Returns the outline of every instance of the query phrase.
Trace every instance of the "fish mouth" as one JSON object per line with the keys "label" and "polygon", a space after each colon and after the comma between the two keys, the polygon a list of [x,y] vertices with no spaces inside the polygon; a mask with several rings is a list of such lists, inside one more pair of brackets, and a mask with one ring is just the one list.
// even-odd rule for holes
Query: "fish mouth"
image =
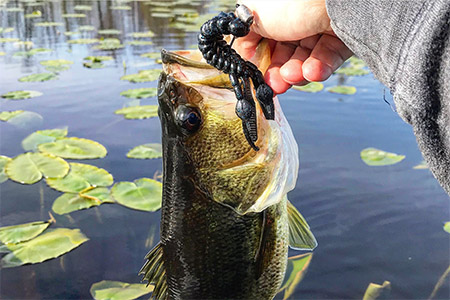
{"label": "fish mouth", "polygon": [[188,50],[176,51],[169,51],[165,49],[161,49],[161,57],[163,64],[178,64],[182,66],[199,68],[202,69],[215,69],[214,67],[204,62],[200,61],[202,58],[197,51],[192,50],[192,51]]}

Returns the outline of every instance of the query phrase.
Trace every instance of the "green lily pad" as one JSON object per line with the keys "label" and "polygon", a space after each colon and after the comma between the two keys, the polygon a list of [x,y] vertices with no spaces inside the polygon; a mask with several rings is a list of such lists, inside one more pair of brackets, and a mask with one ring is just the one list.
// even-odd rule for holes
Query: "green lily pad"
{"label": "green lily pad", "polygon": [[404,155],[400,155],[393,153],[385,152],[385,151],[374,148],[366,148],[361,151],[360,155],[363,162],[370,166],[379,166],[392,165],[397,163],[403,160],[405,157]]}
{"label": "green lily pad", "polygon": [[38,222],[33,222],[24,224],[2,227],[0,227],[0,242],[3,244],[14,244],[27,241],[33,239],[44,231],[52,223],[49,221],[40,221]]}
{"label": "green lily pad", "polygon": [[69,164],[61,158],[45,153],[36,153],[28,152],[17,156],[7,163],[5,167],[6,173],[11,180],[24,184],[32,184],[39,181],[43,176],[47,178],[49,177],[60,178],[64,177],[69,172]]}
{"label": "green lily pad", "polygon": [[102,40],[101,40],[99,45],[95,46],[94,49],[101,50],[115,50],[123,48],[124,46],[125,45],[121,44],[120,40],[115,38],[107,38]]}
{"label": "green lily pad", "polygon": [[0,34],[10,33],[10,32],[14,31],[14,28],[12,27],[5,27],[7,28],[0,27]]}
{"label": "green lily pad", "polygon": [[50,52],[53,50],[46,48],[36,48],[28,51],[19,51],[14,53],[13,56],[17,57],[17,56],[21,57],[24,56],[28,56],[26,57],[32,56],[36,54]]}
{"label": "green lily pad", "polygon": [[102,30],[98,30],[98,34],[105,35],[120,35],[121,33],[121,31],[116,29],[104,29]]}
{"label": "green lily pad", "polygon": [[94,26],[90,25],[85,25],[81,26],[77,29],[80,31],[95,31],[96,28]]}
{"label": "green lily pad", "polygon": [[101,62],[111,60],[113,60],[113,57],[111,56],[88,56],[84,58],[84,60],[88,60],[94,62]]}
{"label": "green lily pad", "polygon": [[142,46],[151,45],[154,43],[150,41],[136,40],[135,40],[128,42],[129,45],[138,46]]}
{"label": "green lily pad", "polygon": [[450,233],[450,222],[446,222],[444,225],[443,229],[447,232]]}
{"label": "green lily pad", "polygon": [[5,56],[7,54],[5,52],[1,51],[0,52],[0,56]]}
{"label": "green lily pad", "polygon": [[63,59],[57,59],[55,60],[48,60],[40,61],[40,64],[44,66],[56,66],[69,65],[73,64],[73,61],[71,61]]}
{"label": "green lily pad", "polygon": [[336,93],[340,94],[351,95],[356,93],[356,88],[352,86],[335,86],[327,89],[329,92]]}
{"label": "green lily pad", "polygon": [[335,72],[338,74],[343,74],[349,76],[360,76],[369,74],[370,72],[367,70],[356,67],[341,67]]}
{"label": "green lily pad", "polygon": [[132,9],[131,6],[123,5],[120,5],[116,6],[111,6],[110,9],[113,10],[130,10]]}
{"label": "green lily pad", "polygon": [[95,69],[102,68],[105,66],[102,62],[104,61],[113,60],[113,57],[109,56],[87,56],[89,57],[85,57],[84,60],[88,60],[88,62],[84,62],[83,65],[84,67],[89,68]]}
{"label": "green lily pad", "polygon": [[34,43],[31,41],[19,41],[14,43],[14,46],[19,47],[29,48],[33,47]]}
{"label": "green lily pad", "polygon": [[0,96],[3,98],[11,100],[18,100],[27,99],[40,96],[43,94],[41,92],[28,90],[23,90],[25,91],[14,91],[6,93]]}
{"label": "green lily pad", "polygon": [[372,283],[370,283],[363,297],[363,300],[371,300],[380,299],[378,300],[385,299],[390,299],[391,285],[389,281],[384,281],[383,285],[376,284]]}
{"label": "green lily pad", "polygon": [[169,18],[175,16],[172,13],[168,12],[167,13],[165,12],[151,12],[151,16],[157,18]]}
{"label": "green lily pad", "polygon": [[142,54],[139,56],[148,58],[153,59],[160,59],[161,57],[161,53],[159,52],[150,52]]}
{"label": "green lily pad", "polygon": [[10,12],[23,12],[24,10],[23,8],[19,7],[9,7],[5,9],[5,11]]}
{"label": "green lily pad", "polygon": [[[11,157],[10,159],[9,157],[0,155],[0,183],[2,183],[8,180],[8,177],[6,173],[5,172],[5,167],[7,163],[11,161]],[[1,242],[1,238],[0,240]]]}
{"label": "green lily pad", "polygon": [[38,10],[34,11],[31,13],[27,14],[26,13],[24,17],[27,18],[38,18],[42,16],[42,12]]}
{"label": "green lily pad", "polygon": [[114,200],[111,198],[109,189],[104,187],[100,187],[77,193],[66,193],[57,198],[54,202],[52,206],[52,210],[56,213],[60,215],[69,213],[80,210],[87,209],[91,207],[98,206],[104,203],[114,203]]}
{"label": "green lily pad", "polygon": [[6,122],[15,117],[23,113],[25,111],[21,110],[18,110],[14,111],[4,111],[0,112],[0,121],[2,121]]}
{"label": "green lily pad", "polygon": [[151,31],[146,31],[148,32],[136,32],[129,34],[134,38],[150,38],[155,36],[155,33]]}
{"label": "green lily pad", "polygon": [[87,5],[76,5],[74,8],[75,11],[91,11],[92,9],[92,7]]}
{"label": "green lily pad", "polygon": [[40,82],[58,79],[57,75],[56,75],[53,73],[37,73],[33,74],[19,78],[19,81],[22,82]]}
{"label": "green lily pad", "polygon": [[90,159],[101,158],[107,155],[107,151],[104,146],[97,142],[87,139],[81,138],[72,137],[68,138],[62,138],[57,140],[53,142],[41,144],[38,147],[39,151],[52,154],[58,156],[69,159]]}
{"label": "green lily pad", "polygon": [[85,18],[86,16],[85,14],[79,13],[71,13],[67,14],[62,14],[62,17],[65,18]]}
{"label": "green lily pad", "polygon": [[130,98],[134,98],[138,99],[155,97],[157,94],[157,88],[139,88],[137,89],[132,89],[121,92],[120,95],[123,96]]}
{"label": "green lily pad", "polygon": [[133,284],[116,281],[106,281],[105,280],[95,283],[91,286],[90,291],[92,297],[97,300],[130,300],[138,298],[153,291],[154,286],[152,285],[147,286],[146,284]]}
{"label": "green lily pad", "polygon": [[161,208],[162,192],[162,185],[160,182],[147,178],[142,178],[131,182],[119,182],[115,184],[111,190],[111,193],[114,199],[120,204],[133,209],[147,211],[155,211]]}
{"label": "green lily pad", "polygon": [[71,36],[76,35],[81,33],[79,32],[75,32],[70,31],[62,33],[66,36]]}
{"label": "green lily pad", "polygon": [[162,157],[162,145],[160,144],[155,144],[151,143],[149,144],[145,144],[135,147],[128,152],[127,155],[128,158],[143,159],[149,159],[158,158]]}
{"label": "green lily pad", "polygon": [[98,69],[106,67],[104,66],[106,65],[100,62],[83,62],[83,66],[87,68],[94,69]]}
{"label": "green lily pad", "polygon": [[1,265],[4,268],[16,267],[21,265],[39,263],[49,259],[58,257],[76,248],[88,240],[88,238],[78,229],[58,228],[56,229],[50,230],[28,241],[16,244],[8,245],[6,246],[11,252],[2,258]]}
{"label": "green lily pad", "polygon": [[306,85],[302,86],[292,86],[293,89],[305,92],[314,93],[321,91],[324,87],[322,83],[316,82],[311,82]]}
{"label": "green lily pad", "polygon": [[424,161],[421,162],[421,163],[413,167],[413,169],[428,169],[428,166],[426,162]]}
{"label": "green lily pad", "polygon": [[0,38],[0,43],[7,43],[18,42],[21,41],[17,38]]}
{"label": "green lily pad", "polygon": [[143,106],[132,106],[123,108],[115,111],[115,114],[122,114],[127,119],[143,119],[147,118],[156,117],[158,116],[158,106],[156,105],[145,105]]}
{"label": "green lily pad", "polygon": [[25,111],[15,116],[7,121],[8,123],[9,124],[22,129],[26,129],[35,128],[41,125],[43,121],[43,117],[41,115],[34,112],[29,111]]}
{"label": "green lily pad", "polygon": [[154,81],[158,79],[162,71],[161,69],[152,69],[150,70],[142,70],[135,74],[131,74],[123,76],[119,79],[123,80],[127,80],[134,83],[147,82],[149,82]]}
{"label": "green lily pad", "polygon": [[39,130],[28,135],[22,142],[22,148],[26,151],[36,151],[39,144],[41,144],[55,141],[58,138],[62,138],[66,136],[68,132],[67,127],[60,129],[55,129]]}
{"label": "green lily pad", "polygon": [[37,27],[55,27],[64,26],[64,24],[59,22],[41,22],[33,24]]}
{"label": "green lily pad", "polygon": [[99,43],[100,41],[99,39],[91,38],[79,38],[81,39],[77,39],[69,40],[68,43],[71,44],[92,44]]}
{"label": "green lily pad", "polygon": [[307,269],[309,265],[312,258],[312,253],[305,253],[307,254],[296,255],[298,256],[289,257],[285,276],[284,281],[279,291],[280,292],[284,291],[283,300],[288,299],[294,292],[296,287],[301,281],[304,277]]}
{"label": "green lily pad", "polygon": [[46,181],[48,185],[54,189],[62,192],[73,193],[77,193],[82,191],[90,187],[105,187],[109,186],[113,184],[113,179],[112,175],[105,170],[92,165],[77,163],[70,163],[70,170],[68,174],[63,178],[47,178]]}
{"label": "green lily pad", "polygon": [[362,68],[366,66],[365,62],[359,58],[355,57],[357,56],[352,56],[347,60],[350,64],[353,67],[358,68]]}

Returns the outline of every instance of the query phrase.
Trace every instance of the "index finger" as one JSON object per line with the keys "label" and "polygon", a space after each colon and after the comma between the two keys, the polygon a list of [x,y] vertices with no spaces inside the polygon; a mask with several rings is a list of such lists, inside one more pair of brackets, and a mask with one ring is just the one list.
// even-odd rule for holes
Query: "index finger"
{"label": "index finger", "polygon": [[253,31],[250,31],[248,35],[236,39],[233,45],[233,47],[241,56],[247,60],[250,60],[254,55],[257,47],[262,38],[261,36]]}

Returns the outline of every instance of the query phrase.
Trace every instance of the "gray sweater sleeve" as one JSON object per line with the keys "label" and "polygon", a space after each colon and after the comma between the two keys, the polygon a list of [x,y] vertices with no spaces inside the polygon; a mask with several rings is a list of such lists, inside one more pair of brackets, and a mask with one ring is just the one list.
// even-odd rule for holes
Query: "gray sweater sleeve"
{"label": "gray sweater sleeve", "polygon": [[331,26],[336,34],[355,54],[366,62],[377,78],[391,90],[399,115],[412,126],[420,149],[432,172],[446,191],[450,194],[450,4],[450,0],[410,0],[327,0],[327,10],[331,20]]}

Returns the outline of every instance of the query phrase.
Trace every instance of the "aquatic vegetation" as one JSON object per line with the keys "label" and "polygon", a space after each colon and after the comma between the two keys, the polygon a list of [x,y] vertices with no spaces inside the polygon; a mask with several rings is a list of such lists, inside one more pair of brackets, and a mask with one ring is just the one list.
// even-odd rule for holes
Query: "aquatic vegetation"
{"label": "aquatic vegetation", "polygon": [[7,28],[0,27],[0,34],[4,34],[6,33],[13,32],[14,30],[14,28],[12,27],[5,27]]}
{"label": "aquatic vegetation", "polygon": [[18,110],[14,111],[4,111],[0,112],[0,121],[7,121],[11,119],[12,118],[16,117],[18,115],[23,113],[25,111],[21,110]]}
{"label": "aquatic vegetation", "polygon": [[60,157],[45,153],[38,153],[29,152],[18,155],[6,164],[5,169],[6,173],[11,180],[24,184],[32,184],[37,182],[42,179],[43,176],[47,178],[62,178],[68,173],[70,168],[68,163]]}
{"label": "aquatic vegetation", "polygon": [[292,296],[294,292],[296,287],[301,281],[304,277],[311,261],[313,254],[311,253],[305,253],[307,254],[296,255],[298,256],[289,257],[288,262],[286,274],[282,285],[280,289],[279,288],[279,293],[284,291],[283,300],[287,299]]}
{"label": "aquatic vegetation", "polygon": [[105,203],[114,203],[115,201],[111,198],[109,189],[104,187],[98,187],[94,188],[88,188],[84,191],[77,193],[65,193],[58,197],[54,202],[52,206],[52,210],[56,213],[60,215],[70,213],[76,211],[98,206]]}
{"label": "aquatic vegetation", "polygon": [[126,207],[139,210],[148,211],[155,211],[161,209],[162,189],[162,184],[155,180],[147,178],[142,178],[131,182],[126,181],[115,183],[111,190],[112,197],[120,204]]}
{"label": "aquatic vegetation", "polygon": [[81,38],[79,39],[69,40],[68,43],[71,44],[92,44],[99,43],[100,41],[99,39],[93,38]]}
{"label": "aquatic vegetation", "polygon": [[66,36],[71,36],[75,35],[80,34],[80,32],[76,32],[69,31],[62,33]]}
{"label": "aquatic vegetation", "polygon": [[127,42],[127,44],[135,46],[144,46],[151,45],[154,43],[150,41],[136,40],[135,40],[133,41]]}
{"label": "aquatic vegetation", "polygon": [[[5,172],[5,166],[10,160],[11,162],[11,158],[8,158],[10,157],[0,155],[0,183],[2,183],[8,180],[8,177],[6,173]],[[0,233],[0,238],[1,236],[1,231]],[[1,237],[0,240],[1,242]]]}
{"label": "aquatic vegetation", "polygon": [[[107,155],[107,151],[105,147],[99,143],[92,140],[82,138],[72,137],[61,138],[49,143],[39,144],[38,147],[39,151],[46,153],[52,154],[63,158],[72,159],[92,159],[101,158]],[[48,176],[51,177],[56,177],[54,176]]]}
{"label": "aquatic vegetation", "polygon": [[14,53],[13,56],[21,57],[23,56],[27,56],[27,57],[35,55],[35,54],[44,53],[52,52],[52,49],[44,48],[35,48],[28,51],[19,51]]}
{"label": "aquatic vegetation", "polygon": [[84,26],[80,26],[78,29],[79,31],[83,31],[87,32],[91,31],[95,31],[97,29],[94,26],[90,25],[83,25]]}
{"label": "aquatic vegetation", "polygon": [[160,59],[161,57],[161,53],[159,52],[147,52],[149,53],[144,53],[139,56],[153,59]]}
{"label": "aquatic vegetation", "polygon": [[130,10],[132,9],[131,6],[123,5],[119,5],[115,6],[110,6],[110,9],[113,10]]}
{"label": "aquatic vegetation", "polygon": [[292,86],[293,89],[305,92],[314,93],[321,91],[324,87],[322,83],[316,82],[311,82],[306,85],[302,86]]}
{"label": "aquatic vegetation", "polygon": [[443,225],[443,229],[447,232],[450,233],[450,222],[445,222],[444,227]]}
{"label": "aquatic vegetation", "polygon": [[93,298],[97,300],[122,300],[135,299],[147,294],[153,291],[153,285],[139,284],[136,283],[134,284],[116,281],[108,281],[104,280],[93,284],[90,289],[90,293]]}
{"label": "aquatic vegetation", "polygon": [[157,80],[162,70],[160,69],[152,69],[148,70],[142,70],[135,74],[131,74],[123,76],[119,79],[123,80],[127,80],[134,83],[147,82],[149,82]]}
{"label": "aquatic vegetation", "polygon": [[350,64],[353,67],[358,68],[362,68],[366,66],[365,62],[359,58],[355,56],[352,56],[347,60]]}
{"label": "aquatic vegetation", "polygon": [[85,14],[79,13],[73,13],[69,14],[62,14],[62,17],[65,18],[85,18],[86,16]]}
{"label": "aquatic vegetation", "polygon": [[2,51],[0,51],[0,56],[2,56],[6,55],[6,53]]}
{"label": "aquatic vegetation", "polygon": [[92,6],[86,5],[76,5],[74,8],[75,11],[90,11],[92,10]]}
{"label": "aquatic vegetation", "polygon": [[369,284],[363,297],[363,300],[388,299],[389,299],[390,294],[391,290],[391,283],[388,281],[384,281],[382,285],[371,283]]}
{"label": "aquatic vegetation", "polygon": [[152,12],[151,15],[152,17],[159,18],[169,18],[173,16],[173,14],[168,12],[169,13],[159,12]]}
{"label": "aquatic vegetation", "polygon": [[134,32],[129,35],[133,37],[134,38],[150,38],[155,36],[155,33],[149,30],[150,31],[142,32]]}
{"label": "aquatic vegetation", "polygon": [[18,42],[21,41],[17,38],[0,38],[0,43],[9,43]]}
{"label": "aquatic vegetation", "polygon": [[116,29],[104,29],[102,30],[98,30],[98,34],[105,35],[120,35],[121,33],[121,31]]}
{"label": "aquatic vegetation", "polygon": [[127,119],[144,119],[148,118],[157,117],[158,115],[158,106],[156,105],[143,105],[141,106],[132,106],[123,108],[115,111],[115,114],[122,114]]}
{"label": "aquatic vegetation", "polygon": [[42,16],[42,12],[38,10],[36,10],[29,14],[25,14],[25,16],[23,17],[28,18],[38,18]]}
{"label": "aquatic vegetation", "polygon": [[23,12],[24,10],[23,8],[19,7],[9,7],[5,9],[5,11],[10,12]]}
{"label": "aquatic vegetation", "polygon": [[157,88],[140,88],[136,89],[132,89],[121,92],[120,95],[125,97],[132,98],[140,99],[143,98],[148,98],[155,97],[157,94]]}
{"label": "aquatic vegetation", "polygon": [[40,64],[46,67],[45,69],[48,71],[54,72],[58,72],[66,70],[68,70],[73,63],[73,61],[71,61],[63,59],[57,59],[55,60],[48,60],[40,61]]}
{"label": "aquatic vegetation", "polygon": [[15,42],[14,45],[15,47],[19,47],[30,48],[34,46],[34,43],[31,41],[17,41],[19,42]]}
{"label": "aquatic vegetation", "polygon": [[107,187],[113,184],[113,176],[108,172],[104,169],[91,165],[79,163],[70,163],[70,171],[64,177],[60,178],[47,178],[46,183],[52,188],[61,192],[72,193],[78,193],[83,191],[89,188],[100,187]]}
{"label": "aquatic vegetation", "polygon": [[405,157],[406,156],[388,152],[374,148],[366,148],[361,151],[360,155],[363,162],[370,166],[381,166],[392,165],[397,163],[401,161],[405,158]]}
{"label": "aquatic vegetation", "polygon": [[27,99],[40,96],[43,94],[41,92],[28,90],[23,90],[25,91],[14,91],[6,93],[0,96],[3,98],[11,100],[20,100]]}
{"label": "aquatic vegetation", "polygon": [[33,24],[37,27],[53,27],[64,26],[64,24],[59,22],[41,22]]}
{"label": "aquatic vegetation", "polygon": [[59,138],[65,137],[68,133],[68,129],[67,128],[55,129],[39,130],[28,135],[22,142],[22,148],[26,151],[36,151],[38,146],[39,145],[45,143],[52,142]]}
{"label": "aquatic vegetation", "polygon": [[37,113],[29,111],[23,111],[22,113],[18,114],[7,121],[7,123],[14,126],[18,128],[25,129],[33,128],[41,125],[43,121],[43,119],[41,115]]}
{"label": "aquatic vegetation", "polygon": [[413,169],[428,169],[428,166],[426,162],[424,161],[421,162],[421,163],[413,167]]}
{"label": "aquatic vegetation", "polygon": [[355,67],[342,67],[337,70],[336,71],[337,74],[343,74],[349,76],[359,76],[366,75],[370,73],[369,71],[361,68]]}
{"label": "aquatic vegetation", "polygon": [[3,227],[0,227],[0,243],[5,244],[14,244],[30,240],[34,238],[40,234],[50,226],[51,222],[50,220],[48,221],[40,221],[23,224]]}
{"label": "aquatic vegetation", "polygon": [[351,95],[356,93],[356,88],[352,86],[335,86],[327,89],[327,91],[334,93],[340,94]]}
{"label": "aquatic vegetation", "polygon": [[57,75],[56,75],[53,73],[36,73],[26,76],[22,77],[18,79],[21,82],[41,82],[45,81],[54,80],[58,79]]}
{"label": "aquatic vegetation", "polygon": [[100,40],[100,44],[94,47],[94,49],[99,50],[115,50],[124,48],[124,46],[119,39],[113,38],[105,38],[107,39]]}
{"label": "aquatic vegetation", "polygon": [[102,62],[105,61],[113,60],[113,57],[109,56],[87,56],[89,57],[85,57],[84,60],[88,60],[88,62],[84,62],[83,65],[84,67],[89,68],[95,69],[102,68],[105,66]]}
{"label": "aquatic vegetation", "polygon": [[160,144],[148,143],[150,144],[145,144],[137,146],[132,149],[128,152],[126,156],[129,158],[140,159],[151,159],[158,158],[162,157],[162,145]]}
{"label": "aquatic vegetation", "polygon": [[1,259],[1,266],[4,268],[16,267],[21,265],[39,263],[49,259],[58,257],[76,248],[88,240],[88,238],[78,229],[59,228],[48,230],[42,234],[28,241],[0,246],[0,252],[4,251],[8,251],[9,253]]}

